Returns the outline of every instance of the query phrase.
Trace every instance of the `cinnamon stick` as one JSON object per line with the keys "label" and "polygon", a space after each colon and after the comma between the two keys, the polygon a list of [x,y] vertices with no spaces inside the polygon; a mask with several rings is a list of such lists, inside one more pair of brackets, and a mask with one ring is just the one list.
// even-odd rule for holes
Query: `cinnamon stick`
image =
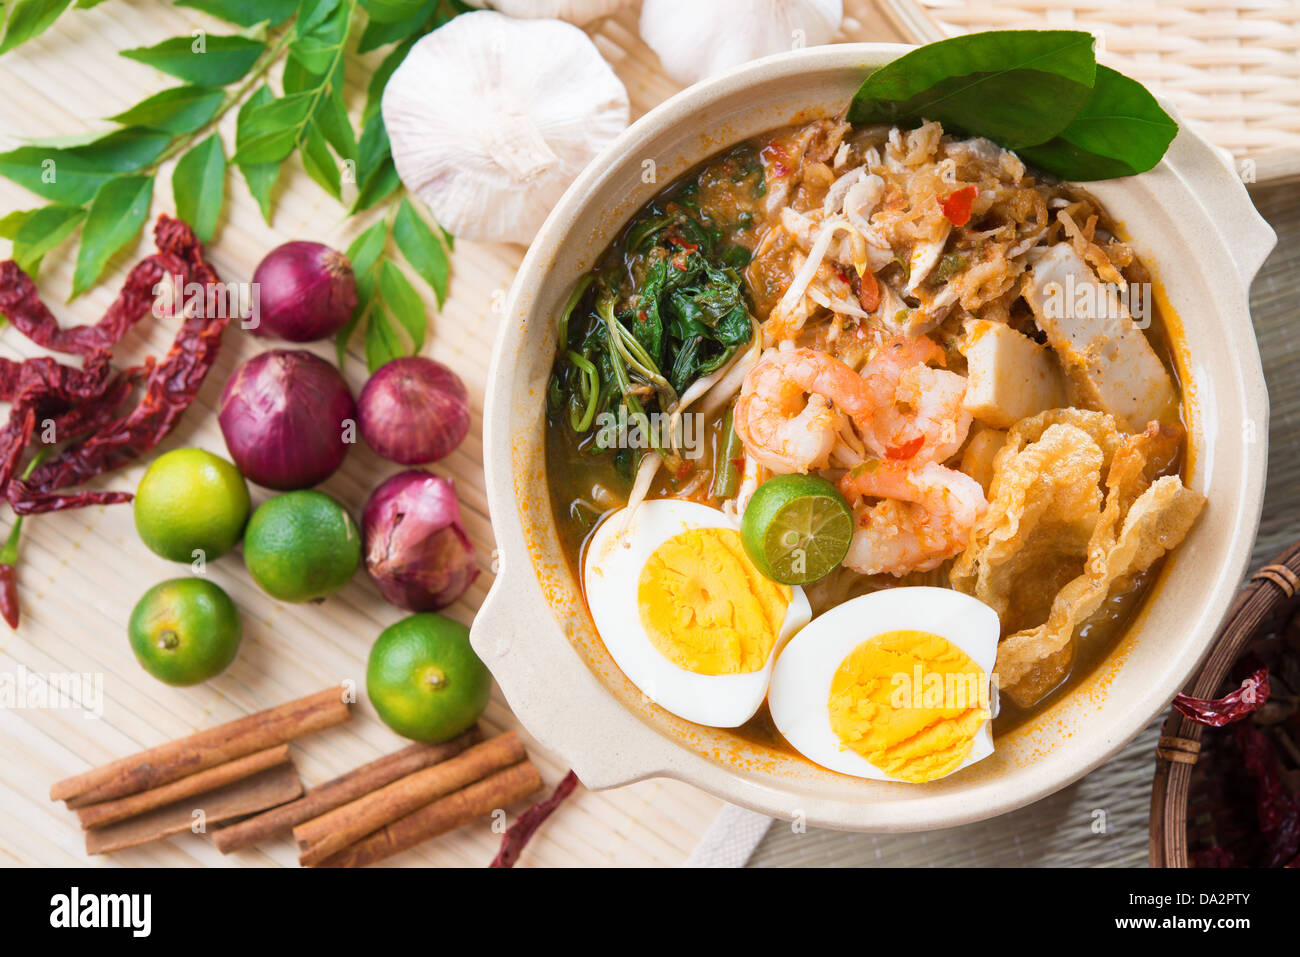
{"label": "cinnamon stick", "polygon": [[76,812],[83,828],[102,827],[181,800],[203,794],[289,760],[289,745],[286,743],[198,772],[165,785],[122,798],[80,808]]}
{"label": "cinnamon stick", "polygon": [[528,760],[505,769],[438,800],[390,824],[340,852],[320,862],[315,866],[348,868],[367,866],[415,846],[429,839],[462,827],[501,808],[521,800],[539,789],[542,783],[539,773]]}
{"label": "cinnamon stick", "polygon": [[510,731],[483,742],[446,761],[400,779],[365,796],[295,827],[293,833],[300,846],[300,865],[313,866],[369,834],[435,800],[526,759],[526,754],[516,732]]}
{"label": "cinnamon stick", "polygon": [[357,768],[306,792],[301,799],[212,832],[213,842],[222,853],[229,853],[257,843],[359,798],[403,777],[451,758],[482,740],[482,731],[476,726],[456,738],[439,745],[418,743]]}
{"label": "cinnamon stick", "polygon": [[69,808],[76,809],[138,793],[345,721],[351,714],[340,687],[331,687],[315,694],[152,748],[55,783],[50,790],[51,800],[64,800]]}
{"label": "cinnamon stick", "polygon": [[195,798],[183,800],[107,826],[85,831],[87,854],[101,854],[136,846],[189,830],[194,826],[197,811],[202,811],[204,826],[258,812],[296,798],[302,794],[302,786],[295,767],[289,761]]}

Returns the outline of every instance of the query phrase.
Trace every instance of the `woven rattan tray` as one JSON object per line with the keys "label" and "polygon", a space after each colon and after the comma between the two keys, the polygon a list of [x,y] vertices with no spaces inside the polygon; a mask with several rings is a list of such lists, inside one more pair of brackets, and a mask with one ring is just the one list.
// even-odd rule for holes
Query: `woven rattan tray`
{"label": "woven rattan tray", "polygon": [[1049,28],[1090,30],[1098,39],[1098,59],[1136,78],[1173,103],[1182,116],[1217,145],[1229,151],[1247,182],[1277,180],[1300,175],[1300,4],[1290,0],[984,0],[881,0],[881,4],[906,34],[923,41],[987,29]]}
{"label": "woven rattan tray", "polygon": [[[1210,652],[1185,692],[1197,698],[1216,697],[1230,669],[1254,636],[1288,621],[1300,604],[1300,543],[1295,544],[1275,560],[1255,573],[1234,605]],[[1189,792],[1192,770],[1200,754],[1204,727],[1172,709],[1163,726],[1156,751],[1156,769],[1151,798],[1149,857],[1152,867],[1188,867],[1189,854],[1187,827]]]}

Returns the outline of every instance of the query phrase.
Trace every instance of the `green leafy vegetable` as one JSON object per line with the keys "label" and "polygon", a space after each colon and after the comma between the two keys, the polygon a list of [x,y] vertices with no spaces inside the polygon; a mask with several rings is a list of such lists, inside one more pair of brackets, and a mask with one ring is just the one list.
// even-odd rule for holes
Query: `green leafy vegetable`
{"label": "green leafy vegetable", "polygon": [[[653,442],[655,437],[644,418],[651,409],[671,413],[690,384],[723,367],[752,336],[754,325],[741,278],[734,265],[736,247],[718,252],[722,229],[698,211],[690,185],[649,208],[630,224],[617,248],[578,284],[560,315],[557,354],[548,390],[548,404],[553,415],[561,416],[575,433],[587,432],[599,412],[617,403]],[[666,449],[656,448],[672,466],[676,458]]]}
{"label": "green leafy vegetable", "polygon": [[[271,220],[271,194],[280,172],[280,164],[276,162],[258,163],[241,162],[237,164],[250,192],[257,202],[265,221],[269,224]],[[250,135],[248,121],[250,114],[259,107],[273,101],[274,95],[268,86],[263,85],[254,92],[240,109],[237,118],[236,142],[237,150],[246,144]]]}
{"label": "green leafy vegetable", "polygon": [[1060,134],[1043,144],[1019,151],[1022,158],[1066,180],[1090,180],[1122,177],[1147,171],[1157,165],[1177,134],[1177,125],[1140,83],[1105,66],[1098,65],[1096,80],[1089,101]]}
{"label": "green leafy vegetable", "polygon": [[13,258],[22,270],[32,276],[36,275],[43,257],[70,237],[86,216],[86,211],[79,207],[52,205],[31,212],[12,238],[14,243]]}
{"label": "green leafy vegetable", "polygon": [[[121,127],[110,132],[28,142],[0,155],[0,174],[51,202],[47,207],[17,211],[0,219],[0,236],[14,242],[13,255],[28,269],[37,270],[44,255],[82,230],[72,292],[78,296],[102,275],[113,255],[135,236],[147,216],[155,177],[165,162],[176,160],[172,183],[176,211],[207,242],[216,232],[222,212],[227,162],[235,164],[268,223],[281,167],[296,152],[309,176],[340,202],[354,185],[353,213],[387,203],[401,191],[380,109],[383,86],[418,38],[471,8],[460,0],[178,0],[178,4],[217,16],[241,28],[236,35],[222,36],[198,32],[121,53],[185,81],[147,97],[110,119]],[[389,238],[442,304],[447,296],[451,236],[403,201],[360,237],[358,310],[337,343],[341,357],[356,326],[365,328],[368,356],[406,354],[424,344],[428,313],[406,274],[385,256]],[[68,0],[0,0],[0,14],[5,16],[0,48],[8,49],[46,29],[72,2]],[[359,124],[355,126],[346,106],[347,50],[358,43],[363,51],[390,47],[369,81]],[[228,149],[218,128],[223,118],[237,108],[234,141]],[[267,80],[278,63],[283,63],[277,89]],[[92,7],[101,0],[76,0],[75,7]]]}
{"label": "green leafy vegetable", "polygon": [[1159,163],[1178,128],[1142,84],[1094,62],[1091,34],[1075,31],[1022,31],[978,32],[925,45],[870,73],[854,97],[847,116],[851,122],[913,124],[926,120],[940,121],[946,129],[986,137],[1018,153],[1029,162],[1062,179],[1085,181],[1137,174]]}
{"label": "green leafy vegetable", "polygon": [[1079,31],[993,31],[956,37],[920,47],[872,72],[854,97],[848,115],[853,123],[900,123],[924,118],[941,122],[945,127],[987,137],[1010,149],[1044,142],[1059,133],[1086,102],[1096,74],[1092,35]]}
{"label": "green leafy vegetable", "polygon": [[38,145],[24,146],[0,155],[0,175],[47,199],[67,205],[80,205],[90,201],[105,183],[118,175],[143,169],[160,157],[172,138],[168,133],[137,128],[128,128],[110,133],[84,145],[65,148],[52,148]]}
{"label": "green leafy vegetable", "polygon": [[225,100],[225,92],[222,88],[188,85],[168,89],[147,98],[129,109],[110,118],[115,122],[128,126],[138,126],[180,134],[191,133],[208,124],[216,115]]}
{"label": "green leafy vegetable", "polygon": [[313,126],[305,129],[300,147],[300,155],[306,172],[334,198],[341,199],[341,174],[337,163],[330,152],[328,144],[317,126]]}
{"label": "green leafy vegetable", "polygon": [[72,0],[16,0],[6,5],[6,18],[3,33],[0,37],[0,54],[5,53],[48,29],[71,4]]}
{"label": "green leafy vegetable", "polygon": [[220,86],[236,81],[246,75],[266,49],[264,43],[240,35],[222,36],[200,34],[196,36],[175,37],[150,47],[135,48],[122,51],[120,55],[148,65],[193,84]]}
{"label": "green leafy vegetable", "polygon": [[362,0],[367,13],[371,20],[380,23],[389,23],[409,20],[418,15],[425,5],[425,0]]}
{"label": "green leafy vegetable", "polygon": [[314,105],[311,93],[303,92],[268,101],[251,109],[240,128],[244,139],[237,139],[237,151],[232,160],[238,165],[282,162],[292,153]]}
{"label": "green leafy vegetable", "polygon": [[409,281],[392,260],[382,262],[379,274],[379,289],[385,303],[397,319],[411,341],[412,347],[409,354],[418,353],[424,344],[427,325],[427,315],[422,301]]}
{"label": "green leafy vegetable", "polygon": [[173,173],[173,192],[177,215],[191,225],[199,239],[206,243],[210,242],[215,232],[223,203],[226,167],[225,155],[220,138],[214,134],[195,146],[180,159]]}
{"label": "green leafy vegetable", "polygon": [[439,306],[443,306],[448,290],[449,262],[440,241],[433,231],[420,217],[407,199],[403,199],[398,206],[393,228],[394,238],[405,259],[433,289]]}
{"label": "green leafy vegetable", "polygon": [[374,268],[385,247],[388,231],[386,222],[381,220],[370,227],[354,240],[347,250],[346,255],[351,262],[357,285],[358,303],[350,320],[335,339],[337,362],[340,367],[344,364],[347,346],[358,324],[370,309],[375,287]]}
{"label": "green leafy vegetable", "polygon": [[381,304],[374,302],[367,323],[365,337],[365,352],[367,367],[372,374],[380,367],[393,359],[407,355],[392,323]]}
{"label": "green leafy vegetable", "polygon": [[427,29],[421,29],[440,6],[440,0],[424,0],[413,14],[405,18],[384,22],[371,15],[358,43],[358,52],[363,53],[428,32]]}
{"label": "green leafy vegetable", "polygon": [[22,227],[38,210],[16,210],[0,218],[0,238],[14,240]]}
{"label": "green leafy vegetable", "polygon": [[102,186],[93,199],[83,229],[72,285],[72,298],[76,297],[95,284],[106,267],[111,256],[137,235],[148,214],[154,182],[153,176],[131,175],[110,180]]}
{"label": "green leafy vegetable", "polygon": [[176,0],[176,6],[187,7],[199,10],[242,27],[251,27],[267,21],[271,27],[277,27],[293,15],[298,5],[297,0]]}

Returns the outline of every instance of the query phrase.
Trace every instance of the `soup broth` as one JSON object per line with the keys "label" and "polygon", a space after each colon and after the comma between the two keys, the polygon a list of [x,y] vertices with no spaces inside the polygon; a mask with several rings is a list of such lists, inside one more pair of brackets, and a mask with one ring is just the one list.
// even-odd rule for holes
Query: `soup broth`
{"label": "soup broth", "polygon": [[[662,372],[666,384],[632,377],[633,394],[648,420],[669,400],[689,396],[692,382],[719,377],[749,349],[767,355],[791,349],[823,351],[862,373],[902,328],[937,345],[941,357],[930,366],[963,378],[970,372],[964,346],[973,323],[983,320],[1005,325],[1035,343],[1046,342],[1029,306],[1020,295],[1029,260],[1060,243],[1082,250],[1088,262],[1117,271],[1130,290],[1149,288],[1150,273],[1122,241],[1099,204],[1079,188],[1012,168],[1018,161],[984,141],[922,141],[918,131],[849,128],[835,119],[773,131],[722,151],[673,182],[634,216],[579,285],[560,324],[560,346],[547,404],[547,469],[551,506],[566,556],[581,581],[585,544],[600,522],[633,500],[682,499],[741,514],[737,500],[755,469],[749,449],[736,439],[733,398],[693,415],[677,446],[659,449],[665,463],[644,486],[643,459],[657,450],[654,442],[611,444],[599,424],[618,420],[622,398],[593,359],[600,336],[629,336],[630,369],[637,369],[638,341],[657,357],[672,354],[671,323],[664,323],[666,346],[641,333],[650,286],[675,271],[698,273],[673,309],[674,323],[699,310],[709,332]],[[815,252],[816,240],[799,232],[835,204],[854,163],[865,160],[862,169],[902,170],[881,189],[874,222],[894,211],[917,206],[921,189],[945,190],[925,179],[985,166],[969,221],[948,210],[960,188],[941,201],[947,220],[929,275],[922,284],[912,283],[929,221],[900,225],[894,235],[917,235],[911,258],[868,248],[866,267],[822,266],[797,316],[791,316],[788,293]],[[1064,696],[1110,653],[1139,609],[1162,563],[1159,559],[1115,581],[1097,609],[1073,629],[1068,661],[1051,686],[1023,705],[1003,694],[992,733],[1001,735]],[[916,568],[867,572],[843,566],[805,588],[814,616],[857,595],[908,585],[949,586],[954,554]],[[1174,388],[1178,389],[1168,330],[1152,297],[1147,297],[1145,335]],[[1033,594],[1055,593],[1085,570],[1082,556],[1044,565]],[[736,732],[763,745],[788,750],[765,705]],[[1147,467],[1146,481],[1180,473],[1186,456],[1182,431]],[[1013,594],[1002,615],[1002,638],[1037,625],[1045,604],[1019,610]],[[981,432],[1001,431],[977,419],[962,442],[942,460],[953,471],[967,467],[967,452]],[[854,468],[832,458],[809,469],[841,482]],[[1002,276],[991,267],[988,282],[1005,284],[1005,290],[979,291],[976,269],[1006,263]],[[944,289],[962,283],[961,299],[937,316]],[[1067,403],[1087,409],[1097,405],[1072,386]],[[1177,429],[1181,420],[1181,395],[1162,428]],[[923,147],[942,160],[905,166]],[[847,189],[877,186],[865,173]],[[1036,246],[1017,253],[1019,235],[1035,240]],[[995,205],[982,210],[979,197],[997,194]]]}

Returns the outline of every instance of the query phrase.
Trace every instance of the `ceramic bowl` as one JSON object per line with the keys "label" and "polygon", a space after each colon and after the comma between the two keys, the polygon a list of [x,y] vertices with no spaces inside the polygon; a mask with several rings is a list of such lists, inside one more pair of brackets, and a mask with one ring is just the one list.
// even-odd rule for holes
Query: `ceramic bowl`
{"label": "ceramic bowl", "polygon": [[557,540],[545,481],[543,401],[554,352],[558,313],[572,286],[635,211],[675,177],[729,144],[771,129],[842,111],[866,73],[910,48],[891,44],[847,44],[804,49],[762,60],[687,89],[638,120],[584,171],[560,201],[531,246],[509,295],[489,377],[484,442],[488,499],[499,549],[499,574],[473,626],[472,639],[525,728],[572,766],[587,787],[607,788],[658,775],[681,779],[738,805],[809,824],[866,831],[906,831],[956,825],[1010,811],[1061,788],[1102,763],[1165,709],[1206,650],[1247,566],[1260,512],[1266,465],[1267,396],[1248,310],[1247,287],[1276,240],[1228,162],[1185,124],[1162,164],[1146,175],[1089,185],[1157,276],[1175,334],[1190,435],[1189,482],[1209,499],[1195,529],[1165,566],[1141,613],[1110,655],[1072,692],[999,740],[995,756],[940,781],[921,786],[867,781],[828,772],[796,756],[747,742],[729,732],[683,722],[649,702],[617,669],[596,633]]}

